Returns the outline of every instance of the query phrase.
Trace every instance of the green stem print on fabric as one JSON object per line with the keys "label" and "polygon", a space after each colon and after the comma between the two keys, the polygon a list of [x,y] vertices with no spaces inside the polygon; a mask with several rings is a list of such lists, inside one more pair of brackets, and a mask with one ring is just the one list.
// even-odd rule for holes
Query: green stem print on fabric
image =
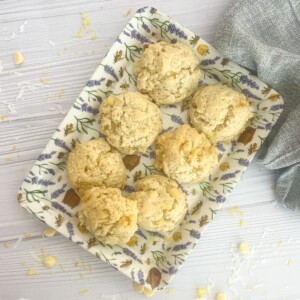
{"label": "green stem print on fabric", "polygon": [[184,254],[180,253],[182,254],[175,254],[171,256],[174,257],[174,261],[175,265],[180,264],[182,264],[183,263],[185,259],[184,258]]}
{"label": "green stem print on fabric", "polygon": [[159,174],[157,175],[161,175],[161,172],[153,167],[152,165],[149,166],[145,164],[143,164],[145,168],[145,176]]}
{"label": "green stem print on fabric", "polygon": [[171,23],[168,21],[161,21],[157,18],[150,18],[143,16],[139,16],[141,17],[135,17],[137,20],[143,24],[145,24],[145,21],[143,20],[146,20],[152,24],[153,27],[160,30],[160,34],[162,38],[165,38],[171,41],[171,38],[167,35],[169,26]]}
{"label": "green stem print on fabric", "polygon": [[211,220],[213,220],[215,215],[217,214],[218,210],[215,210],[211,208],[209,208],[211,212]]}
{"label": "green stem print on fabric", "polygon": [[96,122],[96,120],[95,119],[85,118],[77,118],[74,114],[74,118],[76,119],[76,130],[80,133],[85,132],[83,133],[88,134],[88,129],[95,131],[99,133],[101,133],[96,129],[94,128],[89,126],[89,125],[93,126],[94,122]]}
{"label": "green stem print on fabric", "polygon": [[60,170],[64,171],[66,169],[67,163],[64,161],[60,161],[62,162],[56,163],[50,162],[50,164],[54,165],[60,169]]}
{"label": "green stem print on fabric", "polygon": [[238,85],[240,81],[240,76],[243,74],[240,72],[233,73],[231,70],[225,69],[227,70],[220,70],[216,68],[209,68],[207,69],[203,69],[205,70],[204,74],[205,76],[205,72],[209,73],[210,75],[214,77],[215,76],[215,72],[213,71],[216,71],[223,75],[223,77],[224,77],[229,80],[229,84],[230,83],[232,87],[237,88],[240,90],[242,90]]}
{"label": "green stem print on fabric", "polygon": [[162,267],[167,268],[168,268],[167,261],[166,257],[164,256],[162,251],[151,251],[154,261],[155,259],[156,265],[157,267],[161,269]]}
{"label": "green stem print on fabric", "polygon": [[209,198],[209,196],[214,197],[218,196],[217,195],[217,194],[214,189],[212,185],[208,182],[205,181],[201,183],[200,182],[199,186],[201,190],[204,197]]}
{"label": "green stem print on fabric", "polygon": [[136,58],[139,58],[141,53],[143,49],[138,47],[135,45],[127,45],[125,42],[124,44],[126,48],[125,55],[126,60],[129,61],[134,62]]}
{"label": "green stem print on fabric", "polygon": [[124,70],[126,73],[128,77],[129,83],[134,83],[136,86],[136,80],[133,76],[133,75],[129,73],[126,67],[125,66]]}
{"label": "green stem print on fabric", "polygon": [[32,202],[36,202],[40,203],[40,200],[46,200],[50,202],[45,196],[46,195],[48,191],[46,190],[35,190],[29,191],[25,189],[24,189],[26,193],[26,201],[30,203]]}
{"label": "green stem print on fabric", "polygon": [[224,183],[219,184],[221,185],[223,189],[223,193],[228,193],[232,191],[233,187],[233,185],[237,182],[235,181],[232,182]]}

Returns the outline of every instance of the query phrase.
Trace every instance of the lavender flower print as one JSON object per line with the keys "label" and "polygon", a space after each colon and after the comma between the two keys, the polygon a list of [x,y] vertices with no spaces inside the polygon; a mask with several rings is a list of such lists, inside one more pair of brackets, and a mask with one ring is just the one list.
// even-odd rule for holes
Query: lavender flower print
{"label": "lavender flower print", "polygon": [[110,75],[117,81],[119,80],[117,75],[116,74],[114,70],[111,66],[107,65],[104,65],[104,69],[105,73],[109,74]]}
{"label": "lavender flower print", "polygon": [[143,44],[149,43],[150,41],[145,37],[138,32],[135,29],[131,31],[131,38],[133,38],[139,41]]}
{"label": "lavender flower print", "polygon": [[180,29],[175,26],[175,24],[171,24],[173,23],[169,24],[168,29],[169,32],[173,34],[174,34],[180,38],[187,39],[187,35]]}
{"label": "lavender flower print", "polygon": [[256,82],[251,79],[246,75],[241,75],[240,78],[240,83],[245,84],[254,89],[258,90],[259,88],[259,87]]}

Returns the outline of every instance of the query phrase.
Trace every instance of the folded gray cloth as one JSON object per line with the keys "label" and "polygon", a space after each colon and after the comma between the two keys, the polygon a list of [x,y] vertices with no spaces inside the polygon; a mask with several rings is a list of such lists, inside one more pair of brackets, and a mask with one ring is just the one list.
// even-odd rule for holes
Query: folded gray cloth
{"label": "folded gray cloth", "polygon": [[269,135],[256,157],[257,161],[270,169],[275,169],[277,174],[276,197],[286,206],[294,210],[300,208],[300,0],[238,0],[233,2],[220,24],[216,34],[214,46],[223,54],[230,59],[255,72],[260,79],[268,84],[281,94],[285,102],[283,113]]}

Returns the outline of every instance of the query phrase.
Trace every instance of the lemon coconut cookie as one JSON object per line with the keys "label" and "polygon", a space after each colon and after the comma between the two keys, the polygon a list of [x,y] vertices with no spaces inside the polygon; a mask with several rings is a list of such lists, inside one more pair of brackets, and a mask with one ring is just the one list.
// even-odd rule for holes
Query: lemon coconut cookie
{"label": "lemon coconut cookie", "polygon": [[180,43],[170,44],[162,41],[148,46],[141,55],[140,59],[134,64],[134,71],[137,81],[137,88],[141,93],[149,95],[157,105],[164,105],[177,103],[192,95],[197,87],[201,74],[199,66],[199,62],[195,54],[192,49],[185,45]]}
{"label": "lemon coconut cookie", "polygon": [[156,156],[155,167],[158,169],[163,170],[166,175],[180,183],[196,183],[201,182],[210,175],[218,161],[216,149],[206,137],[203,133],[198,133],[196,129],[192,128],[187,124],[186,124],[176,129],[168,132],[159,136],[156,141]]}
{"label": "lemon coconut cookie", "polygon": [[143,228],[150,231],[167,232],[174,229],[176,225],[183,217],[187,209],[185,195],[175,181],[164,176],[158,175],[153,175],[151,176],[147,176],[137,181],[135,188],[136,192],[130,193],[129,198],[137,201],[138,209],[138,225]]}
{"label": "lemon coconut cookie", "polygon": [[241,93],[225,85],[219,84],[214,85],[210,85],[203,87],[201,87],[196,91],[190,104],[189,113],[189,118],[192,125],[200,132],[205,133],[208,138],[214,143],[219,141],[226,142],[234,140],[243,132],[249,119],[251,119],[253,115],[246,97]]}
{"label": "lemon coconut cookie", "polygon": [[160,109],[145,96],[138,92],[128,92],[126,93],[122,93],[116,96],[110,96],[101,104],[99,109],[100,127],[100,131],[105,135],[108,142],[122,153],[127,154],[138,154],[145,153],[150,145],[152,144],[162,128],[162,115]]}
{"label": "lemon coconut cookie", "polygon": [[137,229],[137,202],[133,200],[123,197],[120,190],[115,188],[104,188],[94,187],[87,191],[86,191],[81,200],[79,208],[78,217],[82,225],[85,225],[86,229],[98,240],[109,245],[113,245],[128,242]]}
{"label": "lemon coconut cookie", "polygon": [[123,162],[121,155],[115,150],[103,139],[95,139],[86,143],[78,144],[69,156],[67,166],[67,174],[71,185],[80,196],[93,187],[113,187],[122,189],[125,185],[128,171]]}

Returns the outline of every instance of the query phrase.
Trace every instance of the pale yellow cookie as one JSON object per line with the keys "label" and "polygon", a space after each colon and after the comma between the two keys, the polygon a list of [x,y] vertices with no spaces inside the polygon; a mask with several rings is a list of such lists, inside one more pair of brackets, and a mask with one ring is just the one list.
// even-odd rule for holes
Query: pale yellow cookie
{"label": "pale yellow cookie", "polygon": [[81,224],[85,225],[87,230],[98,240],[104,243],[112,245],[128,242],[137,229],[137,202],[133,200],[123,197],[120,190],[115,188],[102,188],[96,187],[89,190],[84,194],[80,203],[78,215]]}
{"label": "pale yellow cookie", "polygon": [[127,154],[138,154],[145,153],[148,147],[152,144],[162,128],[162,115],[160,109],[145,96],[137,92],[130,92],[126,93],[123,93],[116,96],[111,96],[104,101],[100,106],[99,112],[100,122],[100,131],[105,135],[108,142],[122,153]]}
{"label": "pale yellow cookie", "polygon": [[158,175],[153,175],[151,176],[147,176],[139,180],[136,184],[135,188],[136,192],[132,193],[129,197],[137,201],[138,207],[138,225],[143,228],[150,231],[166,232],[174,229],[176,225],[183,217],[186,211],[186,197],[175,181],[164,176]]}
{"label": "pale yellow cookie", "polygon": [[204,134],[198,133],[196,129],[190,127],[190,126],[186,124],[174,130],[161,135],[156,139],[156,156],[155,167],[163,170],[166,175],[180,183],[197,183],[202,181],[210,175],[218,160],[216,150],[211,144]]}
{"label": "pale yellow cookie", "polygon": [[250,109],[250,105],[245,96],[241,93],[232,89],[225,85],[219,84],[211,85],[199,88],[192,99],[189,110],[190,116],[189,116],[191,124],[200,132],[204,132],[213,143],[220,141],[228,142],[237,139],[239,135],[243,132],[249,119],[251,119],[253,114]]}
{"label": "pale yellow cookie", "polygon": [[67,166],[67,173],[71,185],[80,196],[87,190],[93,187],[111,187],[124,188],[128,171],[123,163],[121,155],[115,150],[103,139],[95,139],[83,144],[78,144],[74,150],[69,155]]}
{"label": "pale yellow cookie", "polygon": [[192,95],[197,87],[201,74],[199,67],[199,62],[195,54],[191,48],[183,44],[179,43],[171,44],[162,41],[154,44],[151,44],[145,49],[140,58],[134,65],[134,73],[137,79],[137,88],[142,94],[147,94],[159,105],[177,103]]}

